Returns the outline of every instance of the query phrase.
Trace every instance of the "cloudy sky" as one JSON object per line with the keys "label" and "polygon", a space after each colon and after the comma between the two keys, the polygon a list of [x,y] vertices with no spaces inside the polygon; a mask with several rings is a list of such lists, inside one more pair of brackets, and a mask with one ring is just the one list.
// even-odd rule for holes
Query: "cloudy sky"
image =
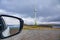
{"label": "cloudy sky", "polygon": [[0,0],[0,14],[5,14],[12,15],[22,18],[26,24],[34,24],[34,8],[36,8],[37,13],[36,11],[37,15],[36,14],[37,18],[38,19],[36,19],[38,24],[42,23],[43,22],[54,22],[58,21],[59,23],[60,19],[59,20],[60,16],[60,0]]}

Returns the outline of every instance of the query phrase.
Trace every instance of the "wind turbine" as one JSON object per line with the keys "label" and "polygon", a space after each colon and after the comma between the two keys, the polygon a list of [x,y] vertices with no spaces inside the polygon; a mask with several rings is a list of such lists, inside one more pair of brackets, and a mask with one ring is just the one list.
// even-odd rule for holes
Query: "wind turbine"
{"label": "wind turbine", "polygon": [[37,26],[37,10],[38,9],[34,8],[34,23],[35,21],[34,25]]}

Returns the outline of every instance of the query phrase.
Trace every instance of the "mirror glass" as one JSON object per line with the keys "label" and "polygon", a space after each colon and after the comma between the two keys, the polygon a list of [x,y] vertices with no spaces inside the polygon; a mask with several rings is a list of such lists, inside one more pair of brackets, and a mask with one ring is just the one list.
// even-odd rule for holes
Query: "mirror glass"
{"label": "mirror glass", "polygon": [[2,16],[2,18],[3,18],[5,22],[6,28],[3,32],[3,34],[2,32],[3,37],[7,37],[8,36],[13,35],[19,32],[20,26],[20,22],[17,18],[9,17]]}

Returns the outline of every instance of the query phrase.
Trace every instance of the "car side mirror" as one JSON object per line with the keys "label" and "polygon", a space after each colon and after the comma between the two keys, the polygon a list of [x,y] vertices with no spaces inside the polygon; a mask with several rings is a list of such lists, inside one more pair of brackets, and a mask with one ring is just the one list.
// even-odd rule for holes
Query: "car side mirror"
{"label": "car side mirror", "polygon": [[[6,15],[0,15],[0,20],[1,18],[0,22],[1,20],[0,27],[1,27],[0,30],[0,38],[3,39],[11,37],[16,35],[20,33],[23,27],[23,20],[20,18],[14,16]],[[3,30],[3,31],[2,32],[2,30]]]}

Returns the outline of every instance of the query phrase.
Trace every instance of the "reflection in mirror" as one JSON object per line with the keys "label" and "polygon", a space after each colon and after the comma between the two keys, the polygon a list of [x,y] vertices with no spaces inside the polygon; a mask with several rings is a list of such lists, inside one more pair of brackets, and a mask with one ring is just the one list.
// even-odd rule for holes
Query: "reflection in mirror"
{"label": "reflection in mirror", "polygon": [[3,37],[5,37],[16,34],[18,32],[19,32],[20,25],[20,21],[18,19],[10,17],[7,17],[3,16],[2,18],[4,19],[7,29],[4,30],[6,31],[3,31],[2,35],[3,33]]}

